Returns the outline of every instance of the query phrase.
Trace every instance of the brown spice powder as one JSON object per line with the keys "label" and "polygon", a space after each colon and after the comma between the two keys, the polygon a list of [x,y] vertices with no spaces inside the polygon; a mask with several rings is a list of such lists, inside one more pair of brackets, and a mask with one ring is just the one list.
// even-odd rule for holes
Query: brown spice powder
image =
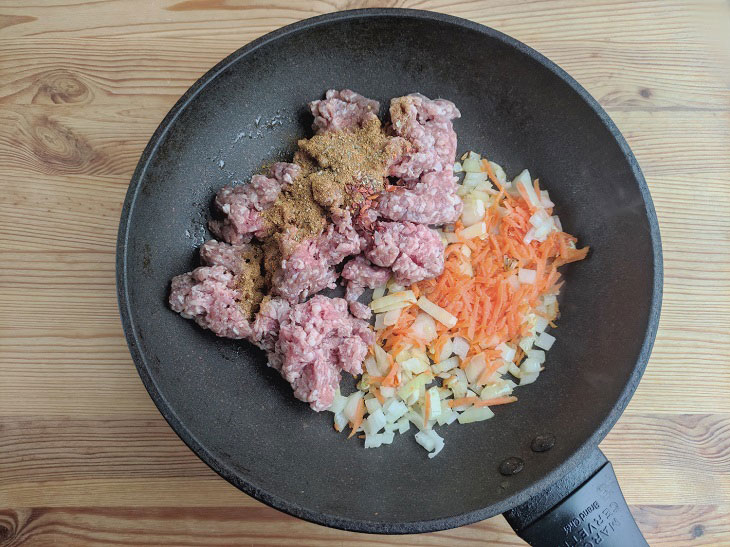
{"label": "brown spice powder", "polygon": [[236,280],[236,287],[242,295],[238,305],[249,320],[258,310],[260,304],[264,296],[264,277],[262,273],[262,261],[264,254],[260,246],[250,245],[241,255],[241,271]]}
{"label": "brown spice powder", "polygon": [[260,240],[254,256],[244,257],[245,265],[237,281],[242,296],[241,307],[250,318],[256,311],[269,288],[274,273],[280,268],[282,259],[289,256],[298,242],[319,236],[325,228],[328,210],[345,207],[353,210],[367,196],[383,190],[388,163],[402,151],[405,141],[386,137],[379,119],[374,118],[361,127],[349,131],[329,132],[298,141],[299,150],[294,154],[294,160],[302,169],[295,181],[283,189],[275,203],[261,214],[272,229],[269,236]]}

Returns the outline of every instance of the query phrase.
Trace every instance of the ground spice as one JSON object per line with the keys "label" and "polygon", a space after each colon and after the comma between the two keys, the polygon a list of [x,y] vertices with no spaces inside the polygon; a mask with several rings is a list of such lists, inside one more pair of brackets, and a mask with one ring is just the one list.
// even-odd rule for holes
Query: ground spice
{"label": "ground spice", "polygon": [[295,181],[284,188],[274,204],[261,214],[271,227],[270,235],[252,244],[256,251],[255,256],[245,257],[246,264],[238,278],[238,286],[242,293],[241,308],[250,316],[256,311],[271,285],[272,276],[281,267],[281,261],[289,256],[299,242],[319,236],[325,228],[329,211],[340,208],[356,209],[366,196],[381,192],[384,188],[388,165],[396,155],[402,154],[405,141],[387,137],[378,118],[373,118],[362,127],[347,131],[329,132],[298,141],[299,150],[294,154],[294,160],[302,169]]}
{"label": "ground spice", "polygon": [[258,310],[260,304],[264,296],[264,289],[265,281],[262,269],[262,262],[264,255],[262,248],[251,244],[241,255],[241,271],[236,280],[236,287],[241,294],[241,298],[238,303],[240,308],[250,320]]}

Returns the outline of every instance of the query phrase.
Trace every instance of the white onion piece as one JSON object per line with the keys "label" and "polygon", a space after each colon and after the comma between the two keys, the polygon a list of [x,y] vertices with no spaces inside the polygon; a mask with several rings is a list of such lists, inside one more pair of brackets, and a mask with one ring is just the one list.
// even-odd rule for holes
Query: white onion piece
{"label": "white onion piece", "polygon": [[395,396],[396,394],[396,388],[392,387],[386,387],[384,386],[380,388],[381,395],[385,398],[391,398]]}
{"label": "white onion piece", "polygon": [[354,421],[358,403],[358,401],[362,398],[363,394],[361,391],[357,391],[347,397],[347,401],[344,410],[343,408],[343,413],[349,422],[353,422]]}
{"label": "white onion piece", "polygon": [[455,356],[444,360],[436,364],[432,365],[431,370],[436,374],[442,373],[453,369],[459,366],[459,358]]}
{"label": "white onion piece", "polygon": [[441,404],[440,395],[437,387],[434,386],[427,390],[426,395],[430,401],[430,410],[429,419],[435,419],[440,415],[441,411]]}
{"label": "white onion piece", "polygon": [[372,297],[371,300],[375,300],[384,296],[385,294],[386,288],[387,287],[384,286],[380,287],[376,287],[373,291]]}
{"label": "white onion piece", "polygon": [[485,369],[487,365],[485,357],[483,352],[472,357],[469,361],[464,369],[466,376],[468,380],[469,384],[474,384]]}
{"label": "white onion piece", "polygon": [[338,431],[342,431],[347,425],[348,424],[348,420],[346,416],[341,412],[334,415],[334,423],[336,426]]}
{"label": "white onion piece", "polygon": [[537,360],[541,364],[545,362],[546,356],[545,351],[536,349],[531,349],[526,351],[526,357]]}
{"label": "white onion piece", "polygon": [[381,405],[377,398],[373,397],[374,398],[366,399],[365,401],[365,405],[368,412],[368,413],[372,414],[373,413],[377,410],[381,408]]}
{"label": "white onion piece", "polygon": [[498,181],[503,185],[507,182],[507,177],[505,172],[503,168],[498,164],[489,160],[489,165],[490,165]]}
{"label": "white onion piece", "polygon": [[521,386],[530,384],[536,381],[538,377],[539,373],[534,373],[526,375],[525,375],[520,378],[520,381],[519,385]]}
{"label": "white onion piece", "polygon": [[453,338],[452,345],[452,349],[453,353],[463,360],[468,353],[470,347],[468,342],[463,338],[458,336]]}
{"label": "white onion piece", "polygon": [[384,427],[386,423],[386,419],[382,409],[378,408],[372,413],[370,415],[364,422],[363,428],[366,434],[367,435],[371,435],[376,434]]}
{"label": "white onion piece", "polygon": [[505,381],[500,381],[495,383],[484,386],[479,397],[484,400],[488,400],[504,396],[510,395],[512,392],[512,387]]}
{"label": "white onion piece", "polygon": [[462,183],[466,186],[476,187],[477,184],[485,182],[489,179],[487,173],[480,171],[476,172],[467,172]]}
{"label": "white onion piece", "polygon": [[523,268],[518,269],[518,279],[520,283],[525,284],[535,284],[537,279],[536,274],[537,274],[536,270]]}
{"label": "white onion piece", "polygon": [[501,343],[494,348],[501,352],[501,357],[505,362],[509,362],[513,360],[516,354],[516,350],[510,346],[505,343]]}
{"label": "white onion piece", "polygon": [[453,351],[453,343],[451,339],[447,339],[447,340],[444,344],[440,354],[436,358],[438,362],[443,362],[452,355]]}
{"label": "white onion piece", "polygon": [[379,313],[381,314],[376,314],[375,317],[374,329],[377,331],[381,330],[385,328],[384,321],[384,319],[385,313]]}
{"label": "white onion piece", "polygon": [[487,230],[485,222],[478,222],[461,231],[460,235],[462,239],[466,240],[478,237],[487,234]]}
{"label": "white onion piece", "polygon": [[535,323],[534,327],[536,332],[540,333],[545,331],[549,324],[549,321],[543,317],[539,316],[536,316]]}
{"label": "white onion piece", "polygon": [[535,345],[540,348],[546,350],[550,350],[555,341],[555,337],[543,331],[539,336],[535,342]]}
{"label": "white onion piece", "polygon": [[471,226],[483,220],[486,212],[485,202],[480,199],[472,199],[468,198],[464,200],[464,205],[461,220],[465,227]]}
{"label": "white onion piece", "polygon": [[410,331],[417,337],[427,343],[429,343],[437,337],[436,324],[434,318],[427,313],[420,312],[410,328]]}
{"label": "white onion piece", "polygon": [[389,311],[384,314],[383,321],[384,326],[391,326],[396,324],[402,312],[402,308]]}
{"label": "white onion piece", "polygon": [[[421,296],[416,303],[420,309],[430,316],[444,324],[449,328],[453,328],[457,322],[457,318],[443,308],[428,300],[425,296]],[[436,336],[434,324],[434,339]],[[421,314],[416,319],[417,322]]]}
{"label": "white onion piece", "polygon": [[540,373],[541,365],[536,359],[528,358],[521,363],[520,367],[521,377],[538,372]]}
{"label": "white onion piece", "polygon": [[455,162],[453,166],[453,172],[455,173],[459,173],[463,171],[463,168],[461,163],[459,162]]}
{"label": "white onion piece", "polygon": [[462,161],[462,169],[467,173],[477,173],[481,172],[482,168],[481,161],[478,157],[470,157],[472,156],[466,158],[466,159]]}
{"label": "white onion piece", "polygon": [[458,418],[459,423],[464,424],[485,420],[490,418],[494,416],[494,414],[489,407],[485,406],[483,407],[472,407],[463,412]]}
{"label": "white onion piece", "polygon": [[372,376],[380,376],[381,372],[376,360],[373,356],[367,356],[364,362],[365,367],[368,374]]}
{"label": "white onion piece", "polygon": [[327,410],[335,414],[341,413],[344,409],[347,401],[347,397],[342,396],[338,388],[332,403]]}

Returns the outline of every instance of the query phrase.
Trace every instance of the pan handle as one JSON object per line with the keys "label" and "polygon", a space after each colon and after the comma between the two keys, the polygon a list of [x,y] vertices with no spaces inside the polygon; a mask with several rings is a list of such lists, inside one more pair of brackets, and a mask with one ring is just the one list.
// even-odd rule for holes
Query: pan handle
{"label": "pan handle", "polygon": [[600,450],[596,449],[564,477],[523,504],[505,513],[505,518],[520,537],[533,546],[590,547],[594,546],[609,547],[628,547],[648,545],[631,514],[622,493],[612,466]]}

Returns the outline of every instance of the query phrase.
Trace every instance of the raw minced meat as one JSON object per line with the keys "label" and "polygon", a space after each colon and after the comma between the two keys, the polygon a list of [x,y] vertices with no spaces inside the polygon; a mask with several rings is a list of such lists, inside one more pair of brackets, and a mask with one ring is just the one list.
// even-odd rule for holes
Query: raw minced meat
{"label": "raw minced meat", "polygon": [[[296,203],[288,209],[280,204],[295,189],[309,192],[308,177],[316,173],[318,158],[300,149],[293,163],[275,163],[265,175],[255,175],[247,185],[226,186],[217,193],[214,204],[219,218],[210,222],[211,232],[222,241],[209,240],[199,249],[203,266],[173,279],[169,298],[170,308],[220,336],[251,341],[268,352],[269,363],[291,384],[296,396],[318,411],[330,406],[343,371],[360,374],[368,346],[374,343],[374,334],[367,322],[371,315],[370,307],[357,301],[366,288],[382,287],[392,275],[398,284],[406,285],[441,274],[444,265],[443,244],[438,234],[427,226],[456,221],[462,208],[451,166],[455,157],[456,137],[451,121],[460,114],[452,103],[415,94],[392,100],[389,134],[379,133],[389,153],[379,180],[391,175],[402,179],[397,187],[376,197],[358,187],[363,199],[328,203],[319,216],[328,222],[324,230],[301,231]],[[329,90],[324,99],[310,103],[316,133],[358,130],[374,125],[380,104],[350,90]],[[345,299],[324,297],[315,293],[335,286],[339,275],[334,268],[349,256],[356,257],[345,264],[341,275],[347,282]],[[281,208],[281,223],[271,218]],[[316,187],[321,194],[330,188],[321,185]]]}
{"label": "raw minced meat", "polygon": [[280,298],[267,298],[261,304],[260,309],[255,319],[252,324],[252,333],[251,340],[263,349],[269,352],[269,365],[278,370],[280,369],[281,363],[277,356],[273,352],[279,333],[280,326],[282,322],[287,316],[291,308],[290,304],[287,301]]}
{"label": "raw minced meat", "polygon": [[238,304],[240,293],[235,287],[235,276],[224,266],[198,267],[191,272],[177,276],[172,279],[169,301],[170,307],[184,317],[194,319],[201,327],[209,329],[219,336],[236,339],[249,338],[252,332],[250,324]]}
{"label": "raw minced meat", "polygon": [[347,89],[339,91],[331,89],[326,92],[325,99],[313,101],[308,105],[314,117],[313,128],[318,133],[333,131],[340,131],[363,126],[366,121],[376,117],[379,109],[379,103]]}
{"label": "raw minced meat", "polygon": [[391,268],[396,281],[400,284],[407,285],[442,274],[444,264],[443,243],[438,233],[424,225],[407,222],[391,222],[377,221],[371,240],[364,254],[372,262],[378,266]]}
{"label": "raw minced meat", "polygon": [[[282,260],[281,267],[273,276],[273,292],[294,303],[304,300],[309,296],[326,288],[335,288],[337,277],[334,267],[348,256],[361,252],[363,242],[353,226],[350,214],[346,212],[337,212],[332,215],[332,222],[318,238],[305,240],[296,246],[290,256]],[[291,245],[284,240],[282,246]]]}
{"label": "raw minced meat", "polygon": [[376,266],[363,256],[358,256],[345,264],[341,274],[343,278],[357,285],[370,288],[375,288],[386,284],[390,276],[390,272],[387,268]]}
{"label": "raw minced meat", "polygon": [[212,220],[209,224],[210,231],[218,237],[229,243],[238,244],[250,241],[253,236],[264,237],[271,228],[260,213],[273,204],[278,197],[284,185],[291,184],[300,171],[300,167],[295,164],[280,162],[273,165],[269,172],[269,176],[259,175],[254,175],[249,184],[223,187],[217,194],[215,200],[215,207],[223,216],[223,220]]}
{"label": "raw minced meat", "polygon": [[310,404],[313,409],[319,411],[329,407],[339,384],[341,370],[357,375],[362,372],[362,363],[367,353],[367,349],[374,341],[374,334],[366,322],[350,317],[345,299],[316,295],[305,303],[294,306],[282,322],[274,351],[281,363],[280,373],[291,384],[297,398]]}
{"label": "raw minced meat", "polygon": [[412,185],[412,189],[405,187],[397,187],[392,191],[383,193],[379,196],[376,210],[379,215],[387,219],[395,221],[408,221],[421,224],[437,225],[454,222],[460,217],[463,207],[462,201],[456,193],[458,186],[452,170],[449,168],[442,171],[434,171],[423,174],[419,182]]}
{"label": "raw minced meat", "polygon": [[455,159],[457,139],[452,123],[453,119],[460,117],[460,113],[453,103],[442,99],[432,100],[420,94],[413,94],[391,100],[390,110],[392,129],[395,135],[405,138],[411,145],[411,150],[390,166],[389,175],[409,180],[416,180],[424,173],[443,170],[452,166]]}
{"label": "raw minced meat", "polygon": [[239,274],[241,270],[242,255],[253,247],[249,244],[245,244],[232,245],[214,240],[208,240],[199,249],[201,261],[208,266],[223,266],[228,270],[235,275]]}

